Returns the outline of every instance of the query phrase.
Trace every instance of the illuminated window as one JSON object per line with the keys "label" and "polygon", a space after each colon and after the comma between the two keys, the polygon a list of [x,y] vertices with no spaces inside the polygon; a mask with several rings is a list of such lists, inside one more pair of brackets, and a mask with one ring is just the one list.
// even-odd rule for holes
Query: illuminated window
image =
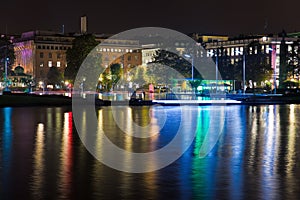
{"label": "illuminated window", "polygon": [[257,54],[258,53],[258,49],[256,45],[255,47],[254,54]]}
{"label": "illuminated window", "polygon": [[59,60],[57,63],[57,67],[61,67],[61,62]]}
{"label": "illuminated window", "polygon": [[269,49],[269,45],[266,45],[265,47],[265,51],[268,55],[270,53]]}
{"label": "illuminated window", "polygon": [[280,54],[280,45],[276,45],[276,53],[279,54]]}
{"label": "illuminated window", "polygon": [[52,61],[48,61],[48,67],[52,67]]}
{"label": "illuminated window", "polygon": [[40,67],[44,67],[44,62],[40,62]]}
{"label": "illuminated window", "polygon": [[235,55],[235,51],[234,48],[231,48],[231,56],[234,56]]}

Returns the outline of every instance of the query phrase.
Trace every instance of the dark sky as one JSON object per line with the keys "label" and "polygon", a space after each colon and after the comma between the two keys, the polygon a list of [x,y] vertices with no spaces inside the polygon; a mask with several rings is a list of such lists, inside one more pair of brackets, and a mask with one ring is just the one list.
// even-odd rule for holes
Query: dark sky
{"label": "dark sky", "polygon": [[78,0],[6,0],[1,2],[0,19],[0,32],[19,33],[31,30],[60,30],[64,23],[66,32],[79,32],[80,16],[86,14],[88,17],[88,28],[89,32],[98,33],[117,33],[134,28],[150,26],[169,28],[185,33],[195,32],[204,33],[224,34],[233,36],[241,34],[278,33],[284,29],[288,32],[300,31],[300,0],[251,0],[247,1],[241,0],[181,0],[125,0],[121,1],[111,0]]}

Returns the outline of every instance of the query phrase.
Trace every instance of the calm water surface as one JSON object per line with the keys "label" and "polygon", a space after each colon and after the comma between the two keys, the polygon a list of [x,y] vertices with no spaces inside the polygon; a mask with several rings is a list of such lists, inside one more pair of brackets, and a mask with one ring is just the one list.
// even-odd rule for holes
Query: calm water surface
{"label": "calm water surface", "polygon": [[[148,152],[160,148],[169,143],[177,132],[178,124],[182,121],[187,128],[186,135],[190,138],[190,130],[197,130],[195,139],[191,147],[177,161],[165,168],[154,172],[137,174],[121,172],[110,168],[102,164],[89,153],[81,142],[73,122],[71,108],[65,107],[0,108],[0,199],[300,199],[300,105],[271,105],[269,106],[229,106],[221,108],[207,107],[167,107],[164,112],[168,114],[165,125],[160,131],[154,123],[150,128],[150,132],[159,131],[156,136],[144,139],[133,138],[123,133],[113,120],[112,112],[110,107],[101,108],[96,111],[99,123],[111,141],[120,147],[135,152]],[[224,126],[218,142],[210,153],[204,158],[199,158],[199,151],[207,130],[217,128],[209,125],[212,118],[210,114],[212,109],[221,109],[224,119]],[[136,123],[142,126],[148,125],[151,117],[154,121],[159,119],[161,108],[137,107],[119,107],[120,111],[126,109],[126,114],[131,116]],[[181,116],[180,109],[189,109],[188,115]],[[128,159],[126,164],[131,165],[139,164]],[[83,115],[82,120],[83,126],[89,118]],[[124,122],[128,116],[122,115]],[[99,144],[96,139],[95,145]]]}

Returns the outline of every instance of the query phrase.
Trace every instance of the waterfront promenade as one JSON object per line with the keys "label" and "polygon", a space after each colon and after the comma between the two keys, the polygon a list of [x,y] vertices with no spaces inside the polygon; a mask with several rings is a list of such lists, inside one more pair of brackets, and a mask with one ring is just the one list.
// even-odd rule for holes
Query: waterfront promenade
{"label": "waterfront promenade", "polygon": [[[284,95],[280,94],[256,95],[250,94],[242,95],[244,94],[217,95],[213,95],[205,97],[198,97],[192,96],[188,99],[186,94],[184,99],[178,99],[179,95],[174,95],[170,96],[166,95],[165,97],[152,99],[135,98],[133,99],[99,99],[99,95],[92,94],[88,94],[83,102],[89,103],[93,103],[97,106],[125,105],[135,106],[152,105],[172,106],[189,105],[243,105],[278,104],[300,104],[300,95],[295,94]],[[59,106],[72,105],[72,97],[63,95],[47,94],[33,94],[17,93],[8,94],[0,95],[0,107],[27,106]],[[75,98],[84,98],[79,95]],[[93,98],[93,97],[95,97],[95,102]],[[90,95],[88,99],[88,95]]]}

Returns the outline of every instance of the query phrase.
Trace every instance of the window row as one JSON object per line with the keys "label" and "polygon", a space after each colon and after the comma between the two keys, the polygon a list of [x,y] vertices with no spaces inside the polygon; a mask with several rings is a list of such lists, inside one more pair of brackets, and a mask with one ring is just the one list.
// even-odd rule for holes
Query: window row
{"label": "window row", "polygon": [[[279,54],[280,52],[280,45],[263,45],[259,48],[258,46],[249,47],[249,52],[248,52],[250,55],[255,54],[262,53],[267,54],[271,54],[271,52],[276,52],[276,54]],[[225,56],[223,55],[230,56],[238,56],[243,55],[244,51],[244,47],[233,47],[229,48],[224,48],[223,54],[219,49],[218,54],[218,56]],[[215,56],[216,50],[214,49],[210,49],[206,51],[207,56],[206,54],[207,57],[211,57]],[[203,52],[201,52],[201,57],[203,57]]]}
{"label": "window row", "polygon": [[[57,67],[62,67],[62,62],[61,61],[57,61],[56,63],[50,60],[50,61],[47,62],[47,66],[50,67],[56,66]],[[45,63],[44,62],[40,62],[40,67],[44,67],[45,65]],[[67,67],[67,64],[64,66]]]}
{"label": "window row", "polygon": [[37,49],[41,49],[54,50],[66,50],[71,48],[72,47],[63,46],[59,46],[45,45],[37,45]]}
{"label": "window row", "polygon": [[[62,58],[62,54],[61,53],[57,53],[56,55],[57,59],[61,59]],[[53,54],[55,53],[48,53],[48,58],[52,59],[54,57]],[[40,52],[40,58],[44,58],[45,56],[44,52]]]}
{"label": "window row", "polygon": [[102,52],[116,52],[121,53],[122,52],[131,53],[134,51],[131,49],[121,49],[107,48],[100,48],[99,51]]}

